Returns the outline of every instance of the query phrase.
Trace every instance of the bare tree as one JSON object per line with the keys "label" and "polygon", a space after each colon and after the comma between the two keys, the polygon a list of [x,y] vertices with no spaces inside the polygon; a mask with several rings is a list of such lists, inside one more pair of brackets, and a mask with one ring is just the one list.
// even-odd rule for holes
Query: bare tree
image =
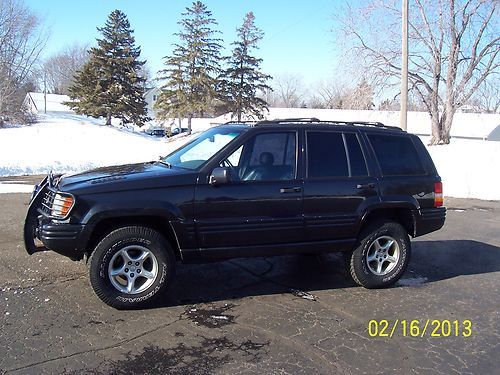
{"label": "bare tree", "polygon": [[272,106],[275,106],[289,108],[293,108],[300,107],[303,103],[306,97],[306,91],[302,79],[299,75],[295,75],[286,73],[286,74],[279,75],[274,78],[272,84],[273,89],[276,100]]}
{"label": "bare tree", "polygon": [[268,89],[260,90],[258,93],[258,97],[262,99],[267,103],[269,107],[278,107],[278,101],[276,93],[274,92],[272,88],[266,88]]}
{"label": "bare tree", "polygon": [[309,106],[313,108],[339,109],[360,110],[370,110],[374,108],[374,93],[373,86],[363,79],[354,87],[350,87],[347,85],[333,79],[329,81],[323,81],[313,87],[309,102]]}
{"label": "bare tree", "polygon": [[47,34],[43,32],[40,19],[28,9],[22,0],[0,0],[0,116],[15,117],[20,114],[26,90],[34,73],[34,68],[47,39]]}
{"label": "bare tree", "polygon": [[337,109],[342,109],[346,98],[350,94],[349,90],[345,84],[341,83],[333,79],[326,81],[321,81],[312,87],[311,91],[310,106],[314,108]]}
{"label": "bare tree", "polygon": [[342,109],[361,110],[372,110],[375,106],[373,102],[374,92],[373,88],[364,78],[354,89],[344,95]]}
{"label": "bare tree", "polygon": [[42,66],[43,76],[40,78],[45,80],[48,91],[57,94],[68,94],[68,89],[73,82],[73,78],[76,72],[81,69],[88,60],[89,56],[87,51],[89,46],[87,45],[74,44],[65,48],[46,59]]}
{"label": "bare tree", "polygon": [[[453,117],[457,109],[467,102],[489,76],[498,71],[499,64],[500,36],[498,32],[498,0],[415,0],[410,4],[409,35],[409,73],[410,89],[417,93],[431,117],[432,129],[431,144],[449,144]],[[378,82],[388,86],[397,84],[401,68],[400,61],[401,54],[400,33],[401,11],[398,7],[400,0],[372,0],[369,4],[357,9],[348,9],[342,23],[346,35],[352,37],[353,47],[352,51],[362,58],[360,62],[377,78]]]}
{"label": "bare tree", "polygon": [[471,101],[473,105],[476,105],[481,112],[492,113],[499,113],[500,109],[500,83],[498,77],[496,80],[492,80],[492,82],[487,82],[479,88],[472,101]]}

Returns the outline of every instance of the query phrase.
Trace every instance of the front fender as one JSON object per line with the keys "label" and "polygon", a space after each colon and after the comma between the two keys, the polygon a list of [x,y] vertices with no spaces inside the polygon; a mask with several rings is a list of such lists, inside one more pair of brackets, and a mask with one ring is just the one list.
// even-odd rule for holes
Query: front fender
{"label": "front fender", "polygon": [[125,205],[123,201],[116,204],[104,203],[100,203],[93,205],[89,211],[82,217],[82,224],[96,225],[100,221],[105,219],[119,217],[148,216],[156,216],[164,218],[169,221],[178,221],[186,219],[179,208],[169,202],[159,201],[152,201],[138,200],[136,201],[127,201]]}

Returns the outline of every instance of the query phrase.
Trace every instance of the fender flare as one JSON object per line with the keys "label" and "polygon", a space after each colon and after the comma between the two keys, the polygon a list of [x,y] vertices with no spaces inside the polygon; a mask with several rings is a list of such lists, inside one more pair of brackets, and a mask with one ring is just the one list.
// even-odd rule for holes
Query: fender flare
{"label": "fender flare", "polygon": [[361,229],[367,221],[371,213],[377,210],[390,209],[408,209],[410,212],[412,217],[413,233],[409,233],[414,237],[415,236],[418,216],[420,215],[420,206],[417,200],[413,196],[410,200],[408,196],[400,197],[402,196],[396,196],[392,197],[383,197],[379,203],[368,206],[362,215],[357,229],[358,234]]}

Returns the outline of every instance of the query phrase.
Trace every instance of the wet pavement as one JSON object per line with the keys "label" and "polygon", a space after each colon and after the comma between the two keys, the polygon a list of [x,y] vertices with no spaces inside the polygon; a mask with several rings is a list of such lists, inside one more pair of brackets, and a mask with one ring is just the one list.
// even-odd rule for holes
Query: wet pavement
{"label": "wet pavement", "polygon": [[[321,374],[460,373],[496,373],[500,364],[500,315],[499,311],[500,273],[500,202],[448,199],[446,203],[450,209],[445,227],[441,231],[413,240],[413,254],[407,272],[395,287],[382,290],[367,290],[357,286],[349,279],[340,254],[243,259],[200,265],[178,265],[176,278],[165,298],[151,309],[136,311],[117,311],[103,304],[91,291],[85,262],[75,262],[50,252],[27,256],[21,238],[24,215],[29,194],[0,194],[0,373],[18,374],[65,373],[73,374],[144,373],[152,374],[259,373]],[[411,333],[409,327],[412,320],[418,320]]]}

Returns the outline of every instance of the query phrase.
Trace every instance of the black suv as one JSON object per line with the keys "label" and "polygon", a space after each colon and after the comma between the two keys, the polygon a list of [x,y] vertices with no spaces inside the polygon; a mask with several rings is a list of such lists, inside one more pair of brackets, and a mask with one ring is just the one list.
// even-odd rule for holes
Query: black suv
{"label": "black suv", "polygon": [[410,257],[410,237],[420,236],[443,227],[445,219],[441,180],[426,149],[418,137],[379,123],[322,121],[315,119],[289,119],[251,123],[228,123],[210,129],[169,155],[156,161],[137,164],[101,168],[74,175],[49,175],[35,188],[27,214],[24,230],[25,245],[29,254],[49,249],[77,260],[88,258],[91,285],[99,298],[117,309],[143,306],[158,297],[171,284],[176,261],[197,262],[226,258],[338,251],[346,251],[349,271],[357,283],[368,288],[386,287],[397,281],[404,272]]}

